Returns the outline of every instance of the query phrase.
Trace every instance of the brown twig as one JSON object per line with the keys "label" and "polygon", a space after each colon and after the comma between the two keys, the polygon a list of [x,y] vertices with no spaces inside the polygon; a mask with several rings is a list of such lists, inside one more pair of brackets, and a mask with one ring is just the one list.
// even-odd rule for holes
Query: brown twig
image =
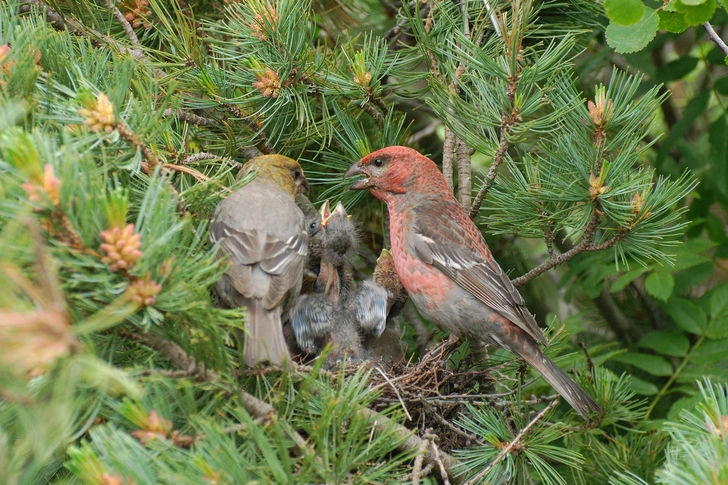
{"label": "brown twig", "polygon": [[180,110],[167,109],[163,112],[163,116],[173,116],[181,120],[195,125],[202,126],[214,126],[220,123],[217,120],[197,115],[188,111]]}
{"label": "brown twig", "polygon": [[587,250],[592,242],[601,217],[598,211],[594,210],[592,217],[583,234],[580,242],[569,250],[561,254],[549,257],[545,262],[521,276],[511,280],[514,286],[518,287],[527,283],[537,276],[545,272],[554,267],[562,264],[569,260],[578,254]]}
{"label": "brown twig", "polygon": [[475,197],[469,213],[470,218],[473,219],[478,215],[481,206],[497,174],[497,170],[504,160],[508,149],[510,145],[508,139],[508,134],[510,127],[504,122],[501,127],[500,141],[499,145],[494,154],[493,159],[483,183]]}
{"label": "brown twig", "polygon": [[230,103],[224,103],[223,106],[234,116],[247,124],[250,130],[254,132],[257,140],[257,148],[264,154],[270,154],[275,153],[275,149],[270,145],[268,137],[263,130],[258,121],[238,108],[238,107]]}
{"label": "brown twig", "polygon": [[453,180],[454,168],[453,162],[454,158],[454,151],[456,144],[456,137],[453,131],[447,126],[445,128],[445,137],[443,145],[442,166],[442,171],[445,178],[450,189],[454,191],[454,184]]}
{"label": "brown twig", "polygon": [[142,164],[143,171],[148,174],[153,172],[156,167],[159,163],[159,160],[149,147],[140,140],[136,135],[125,123],[120,121],[115,127],[121,137],[135,147],[139,149],[147,163],[147,165]]}
{"label": "brown twig", "polygon": [[375,106],[368,101],[360,105],[360,108],[368,114],[374,119],[377,124],[381,125],[384,121],[384,117],[381,112],[374,107]]}
{"label": "brown twig", "polygon": [[516,436],[507,446],[505,446],[492,462],[482,471],[467,481],[464,485],[473,484],[483,477],[513,449],[520,441],[530,429],[537,422],[550,410],[558,404],[558,400],[554,400],[549,403],[549,405],[536,415]]}
{"label": "brown twig", "polygon": [[399,438],[408,438],[399,446],[398,450],[409,452],[422,450],[423,446],[428,450],[423,456],[423,460],[425,464],[440,462],[444,468],[447,475],[453,483],[458,484],[462,482],[462,477],[453,473],[453,467],[458,463],[457,460],[448,454],[428,446],[426,441],[412,434],[410,430],[396,423],[389,418],[369,408],[364,408],[360,411],[364,417],[371,421],[375,429],[380,432],[389,432],[394,431]]}
{"label": "brown twig", "polygon": [[136,34],[134,31],[132,26],[129,22],[115,5],[113,0],[106,0],[106,5],[112,13],[124,30],[132,45],[136,50],[142,51],[142,47]]}

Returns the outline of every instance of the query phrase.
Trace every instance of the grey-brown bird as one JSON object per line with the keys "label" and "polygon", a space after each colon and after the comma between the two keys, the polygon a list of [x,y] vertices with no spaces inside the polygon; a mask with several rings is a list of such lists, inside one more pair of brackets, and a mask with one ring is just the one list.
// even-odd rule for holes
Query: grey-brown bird
{"label": "grey-brown bird", "polygon": [[244,363],[251,367],[264,361],[285,366],[291,359],[283,336],[281,315],[299,293],[305,263],[308,252],[308,239],[304,214],[295,202],[296,194],[308,192],[308,183],[299,162],[281,155],[264,155],[249,160],[243,168],[246,174],[255,170],[256,174],[251,181],[229,196],[218,205],[210,232],[211,243],[219,243],[218,257],[225,258],[230,265],[215,286],[222,302],[231,307],[246,307],[249,314],[245,324]]}

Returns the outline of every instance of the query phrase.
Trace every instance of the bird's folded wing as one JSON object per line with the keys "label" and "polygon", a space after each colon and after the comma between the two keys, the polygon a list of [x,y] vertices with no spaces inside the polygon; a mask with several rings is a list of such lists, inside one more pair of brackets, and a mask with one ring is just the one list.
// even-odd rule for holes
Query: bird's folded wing
{"label": "bird's folded wing", "polygon": [[425,226],[421,224],[408,236],[408,245],[422,261],[433,266],[445,274],[461,287],[494,310],[521,328],[545,346],[548,342],[535,320],[526,307],[522,298],[507,276],[494,260],[483,242],[480,251],[470,246],[481,242],[468,243],[467,238],[472,236],[459,227],[455,227],[453,219],[445,214],[439,214],[434,222]]}
{"label": "bird's folded wing", "polygon": [[387,307],[387,302],[388,294],[387,290],[372,281],[365,280],[358,287],[352,304],[355,316],[361,329],[366,333],[379,337],[386,327]]}
{"label": "bird's folded wing", "polygon": [[324,340],[331,331],[333,326],[332,317],[332,308],[321,300],[321,295],[301,295],[288,312],[288,318],[291,322],[296,340],[300,348],[309,353],[314,353],[318,351],[316,347],[316,342]]}
{"label": "bird's folded wing", "polygon": [[[217,220],[211,228],[211,241],[220,243],[220,251],[227,259],[231,266],[228,273],[242,271],[249,272],[241,267],[259,264],[259,268],[269,280],[267,289],[262,297],[265,309],[269,309],[278,305],[289,290],[301,282],[306,255],[308,251],[308,234],[302,230],[291,234],[284,240],[275,235],[263,233],[257,230],[238,231]],[[255,286],[260,284],[256,276],[261,272],[253,270],[253,276],[245,278],[232,278],[231,282],[241,294],[250,298],[256,291]]]}

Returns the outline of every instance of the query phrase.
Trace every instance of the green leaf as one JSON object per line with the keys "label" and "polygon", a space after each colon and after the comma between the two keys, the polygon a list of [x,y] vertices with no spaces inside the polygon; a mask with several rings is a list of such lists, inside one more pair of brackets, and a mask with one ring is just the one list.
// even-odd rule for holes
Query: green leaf
{"label": "green leaf", "polygon": [[660,19],[659,28],[661,30],[665,30],[669,32],[678,34],[683,32],[690,27],[685,19],[685,14],[678,12],[669,12],[664,10],[658,11],[659,21]]}
{"label": "green leaf", "polygon": [[[726,157],[728,156],[728,124],[725,116],[720,116],[709,125],[709,133],[710,151],[709,155],[710,163],[710,169],[713,175],[712,180],[716,189],[723,193],[724,196],[728,195],[728,171],[725,166]],[[713,86],[717,89],[717,83]]]}
{"label": "green leaf", "polygon": [[604,6],[607,16],[610,20],[612,22],[618,25],[627,26],[637,23],[644,15],[645,6],[641,0],[604,0]]}
{"label": "green leaf", "polygon": [[710,319],[710,323],[706,335],[712,339],[720,339],[728,337],[728,283],[725,283],[715,288],[702,297],[702,301],[707,302],[707,308]]}
{"label": "green leaf", "polygon": [[693,2],[697,0],[675,0],[674,4],[677,11],[685,14],[685,20],[689,25],[694,26],[702,25],[704,23],[710,21],[717,7],[716,0],[705,0],[698,4]]}
{"label": "green leaf", "polygon": [[702,335],[707,327],[707,315],[699,305],[692,301],[687,299],[676,297],[671,297],[663,308],[666,312],[679,327],[688,332],[698,335]]}
{"label": "green leaf", "polygon": [[675,283],[674,279],[670,273],[666,271],[656,271],[648,276],[645,281],[645,285],[648,293],[654,297],[663,301],[667,301],[672,292]]}
{"label": "green leaf", "polygon": [[686,130],[692,126],[697,118],[705,113],[706,108],[710,99],[711,91],[706,89],[689,101],[683,112],[682,117],[672,128],[661,144],[656,157],[655,164],[659,167],[677,141],[682,138]]}
{"label": "green leaf", "polygon": [[720,94],[724,95],[728,94],[728,76],[724,76],[713,83],[713,88]]}
{"label": "green leaf", "polygon": [[695,69],[698,64],[699,60],[697,57],[686,56],[670,62],[660,69],[659,69],[655,78],[655,83],[662,83],[682,78]]}
{"label": "green leaf", "polygon": [[684,5],[691,6],[695,6],[703,4],[707,1],[705,0],[681,0]]}
{"label": "green leaf", "polygon": [[642,49],[655,37],[659,24],[659,18],[656,12],[649,7],[645,7],[645,13],[640,21],[629,26],[622,26],[614,23],[610,23],[606,30],[607,42],[619,53],[628,53],[638,51]]}
{"label": "green leaf", "polygon": [[659,391],[658,387],[654,384],[634,376],[629,376],[628,385],[630,389],[634,392],[639,395],[651,396],[657,394]]}
{"label": "green leaf", "polygon": [[639,347],[650,349],[664,355],[679,357],[685,356],[689,349],[690,343],[686,336],[679,332],[675,332],[653,331],[643,337],[638,344]]}
{"label": "green leaf", "polygon": [[673,372],[673,366],[664,357],[648,354],[636,352],[627,352],[613,356],[612,360],[626,364],[631,365],[652,375],[659,376],[670,376]]}
{"label": "green leaf", "polygon": [[633,281],[638,277],[649,270],[651,268],[645,267],[641,267],[630,271],[622,275],[614,281],[611,285],[610,291],[613,293],[620,291]]}

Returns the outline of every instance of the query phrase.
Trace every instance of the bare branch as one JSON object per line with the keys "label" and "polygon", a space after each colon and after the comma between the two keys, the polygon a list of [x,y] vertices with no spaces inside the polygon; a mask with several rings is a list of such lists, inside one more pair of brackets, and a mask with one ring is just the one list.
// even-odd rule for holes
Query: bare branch
{"label": "bare branch", "polygon": [[511,280],[515,287],[521,286],[527,283],[537,276],[556,266],[560,265],[571,259],[578,254],[585,251],[591,245],[600,220],[600,216],[598,211],[594,210],[592,217],[583,234],[580,242],[569,250],[558,255],[552,256],[545,262],[521,276]]}
{"label": "bare branch", "polygon": [[141,52],[142,51],[142,47],[137,36],[128,20],[124,16],[119,9],[115,5],[113,0],[106,0],[106,5],[112,13],[124,30],[131,43],[133,47]]}
{"label": "bare branch", "polygon": [[478,215],[482,203],[497,174],[497,169],[504,160],[505,156],[510,145],[507,137],[509,125],[504,124],[501,129],[500,142],[498,147],[493,157],[493,160],[481,187],[476,196],[471,207],[469,215],[472,220]]}
{"label": "bare branch", "polygon": [[183,121],[200,126],[214,126],[220,123],[219,121],[209,118],[197,115],[188,111],[180,110],[167,109],[163,112],[163,116],[173,116]]}
{"label": "bare branch", "polygon": [[465,210],[469,212],[471,202],[472,182],[471,178],[472,174],[471,157],[475,150],[469,148],[461,139],[457,139],[457,144],[455,150],[458,169],[458,194],[460,203]]}
{"label": "bare branch", "polygon": [[703,26],[707,33],[710,39],[717,44],[720,49],[724,52],[724,54],[728,55],[728,46],[720,37],[709,22],[706,22]]}
{"label": "bare branch", "polygon": [[454,133],[447,125],[445,128],[445,138],[443,148],[442,171],[447,183],[451,190],[454,190],[453,174],[454,170],[453,163],[454,155],[454,151],[456,143],[456,137]]}

